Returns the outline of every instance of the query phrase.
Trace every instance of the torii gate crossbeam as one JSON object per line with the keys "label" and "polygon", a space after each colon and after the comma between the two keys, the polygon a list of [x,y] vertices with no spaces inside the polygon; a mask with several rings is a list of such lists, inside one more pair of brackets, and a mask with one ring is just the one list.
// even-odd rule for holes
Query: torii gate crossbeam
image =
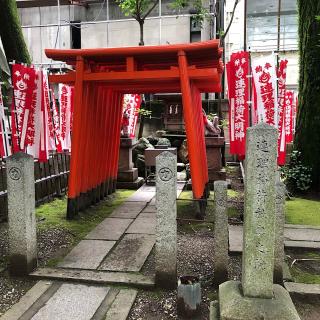
{"label": "torii gate crossbeam", "polygon": [[52,83],[72,83],[75,87],[74,116],[73,122],[72,143],[68,196],[68,217],[72,218],[77,212],[98,201],[108,194],[114,192],[117,173],[122,112],[122,98],[124,93],[182,93],[183,110],[185,122],[194,198],[198,199],[203,198],[208,178],[201,99],[201,92],[221,92],[221,76],[223,69],[221,58],[222,50],[217,39],[209,41],[189,44],[119,48],[109,48],[70,50],[46,49],[46,57],[74,66],[74,70],[62,75],[50,75],[48,80]]}

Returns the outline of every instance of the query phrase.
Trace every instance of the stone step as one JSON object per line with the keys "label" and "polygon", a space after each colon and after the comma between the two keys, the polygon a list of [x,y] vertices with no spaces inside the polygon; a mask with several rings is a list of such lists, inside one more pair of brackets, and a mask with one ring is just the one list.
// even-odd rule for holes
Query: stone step
{"label": "stone step", "polygon": [[85,237],[86,239],[95,240],[119,240],[122,235],[134,219],[107,218],[101,223]]}
{"label": "stone step", "polygon": [[310,284],[300,283],[290,282],[286,282],[284,285],[286,290],[288,291],[291,296],[294,295],[307,296],[305,297],[316,296],[320,297],[320,284]]}
{"label": "stone step", "polygon": [[97,269],[100,264],[105,257],[112,248],[115,245],[116,241],[89,240],[88,240],[82,240],[64,259],[58,266],[66,268],[91,269]]}
{"label": "stone step", "polygon": [[101,270],[119,271],[124,272],[128,271],[132,272],[136,272],[140,271],[143,265],[151,251],[155,242],[155,237],[151,235],[143,234],[126,234],[123,238],[107,258],[104,260],[99,268]]}
{"label": "stone step", "polygon": [[80,284],[63,283],[47,302],[32,316],[31,320],[87,320],[91,319],[108,293],[109,289],[108,287],[98,286],[91,286]]}
{"label": "stone step", "polygon": [[155,281],[154,276],[146,276],[141,274],[125,272],[109,272],[98,270],[99,271],[93,270],[71,269],[63,268],[39,268],[30,274],[31,277],[37,279],[47,279],[76,281],[80,282],[89,283],[108,285],[114,284],[115,285],[125,285],[140,288],[153,288],[155,285]]}
{"label": "stone step", "polygon": [[137,294],[137,290],[131,289],[122,289],[118,294],[115,299],[113,303],[107,313],[105,317],[105,320],[126,320],[128,316],[132,306],[136,298]]}

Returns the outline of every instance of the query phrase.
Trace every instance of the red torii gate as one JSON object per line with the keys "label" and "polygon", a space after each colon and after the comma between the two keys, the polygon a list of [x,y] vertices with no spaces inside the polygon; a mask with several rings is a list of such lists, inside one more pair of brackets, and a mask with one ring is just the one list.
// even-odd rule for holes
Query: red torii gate
{"label": "red torii gate", "polygon": [[189,155],[194,198],[199,199],[204,197],[208,181],[208,177],[201,98],[201,92],[221,92],[221,76],[223,69],[221,58],[222,50],[217,39],[209,41],[187,44],[155,46],[146,46],[119,48],[109,48],[70,50],[62,50],[50,49],[45,50],[47,57],[74,66],[75,70],[62,75],[50,75],[48,80],[52,83],[73,83],[75,87],[74,114],[72,140],[72,151],[70,169],[68,196],[68,208],[67,217],[71,218],[80,210],[114,192],[117,175],[120,135],[120,130],[122,115],[122,98],[124,93],[172,93],[181,92]]}

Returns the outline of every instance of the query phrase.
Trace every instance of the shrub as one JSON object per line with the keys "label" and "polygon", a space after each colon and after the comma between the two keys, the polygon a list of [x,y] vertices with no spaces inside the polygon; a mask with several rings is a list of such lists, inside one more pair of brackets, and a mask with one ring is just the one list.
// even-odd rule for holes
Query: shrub
{"label": "shrub", "polygon": [[311,168],[302,164],[301,157],[301,152],[297,151],[292,151],[291,156],[289,164],[281,168],[281,175],[289,191],[293,193],[302,192],[307,190],[310,188],[312,180],[311,179]]}

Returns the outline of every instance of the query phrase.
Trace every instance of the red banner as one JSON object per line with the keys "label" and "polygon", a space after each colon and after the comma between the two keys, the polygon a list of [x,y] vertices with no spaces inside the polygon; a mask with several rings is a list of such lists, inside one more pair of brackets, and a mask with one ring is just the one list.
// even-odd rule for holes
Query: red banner
{"label": "red banner", "polygon": [[61,137],[60,129],[59,116],[58,108],[56,102],[54,92],[53,90],[50,90],[51,95],[52,107],[52,112],[53,116],[52,118],[53,122],[54,130],[56,140],[56,146],[57,152],[62,152]]}
{"label": "red banner", "polygon": [[32,117],[29,118],[32,123],[29,127],[27,135],[28,140],[27,144],[27,153],[31,155],[35,158],[39,158],[40,144],[41,119],[41,104],[43,92],[42,91],[42,71],[38,70],[36,72],[37,77],[36,82],[36,87],[33,93],[32,109],[33,109]]}
{"label": "red banner", "polygon": [[256,90],[257,98],[257,106],[259,122],[264,122],[277,127],[277,110],[276,79],[275,58],[273,54],[271,55],[252,59],[252,71]]}
{"label": "red banner", "polygon": [[286,146],[284,126],[284,112],[285,108],[286,88],[286,72],[288,60],[280,60],[279,67],[277,72],[278,80],[278,117],[277,115],[278,123],[278,165],[285,165],[286,150]]}
{"label": "red banner", "polygon": [[[28,127],[33,124],[31,119],[33,111],[34,111],[32,107],[33,93],[36,87],[36,72],[33,68],[18,64],[12,64],[12,80],[14,97],[13,98],[13,104],[14,108],[12,120],[13,121],[17,122],[11,126],[16,130],[14,139],[20,138],[19,140],[19,149],[24,151],[29,138],[27,134],[33,129]],[[15,145],[17,145],[18,141],[14,141]]]}
{"label": "red banner", "polygon": [[286,92],[285,103],[285,113],[284,117],[285,121],[284,120],[285,130],[285,137],[286,143],[291,143],[293,140],[293,110],[294,92],[292,91],[288,91]]}
{"label": "red banner", "polygon": [[65,150],[70,150],[71,148],[71,138],[70,134],[71,130],[71,126],[72,114],[71,116],[72,108],[72,99],[73,101],[72,92],[72,87],[64,84],[60,84],[59,87],[59,94],[60,116],[60,125],[61,139],[62,149]]}
{"label": "red banner", "polygon": [[48,121],[47,104],[47,100],[48,96],[46,94],[44,90],[45,88],[45,75],[43,71],[42,70],[40,71],[41,77],[41,85],[42,89],[41,102],[40,123],[40,143],[39,158],[39,162],[43,162],[47,161],[49,156],[48,151],[48,130],[47,125]]}
{"label": "red banner", "polygon": [[135,137],[135,130],[138,118],[139,111],[141,103],[141,96],[137,94],[125,94],[123,100],[123,126],[127,125],[128,127],[128,135],[131,139]]}
{"label": "red banner", "polygon": [[248,99],[249,101],[249,83],[248,79],[249,63],[249,52],[240,52],[231,55],[231,59],[227,66],[228,88],[229,88],[228,92],[230,105],[229,116],[230,149],[230,153],[241,156],[245,155],[245,150],[246,130],[249,124]]}

